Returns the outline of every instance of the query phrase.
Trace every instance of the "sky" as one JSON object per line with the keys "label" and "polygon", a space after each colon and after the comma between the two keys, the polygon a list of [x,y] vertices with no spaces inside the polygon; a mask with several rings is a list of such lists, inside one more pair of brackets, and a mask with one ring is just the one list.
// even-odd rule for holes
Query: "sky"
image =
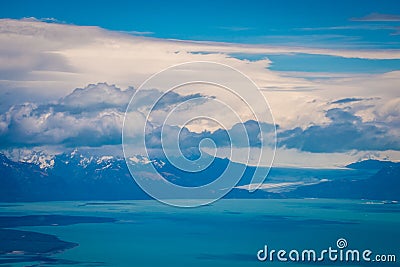
{"label": "sky", "polygon": [[[359,46],[361,42],[363,47],[384,47],[389,48],[398,46],[398,30],[399,22],[400,7],[396,1],[354,1],[334,0],[318,1],[271,1],[171,1],[162,4],[158,1],[84,1],[73,3],[66,1],[17,1],[4,1],[0,13],[0,17],[19,19],[25,17],[46,18],[68,23],[87,26],[96,26],[115,31],[133,32],[160,38],[171,38],[175,39],[251,43],[299,44],[318,45]],[[382,16],[394,13],[394,18]]]}
{"label": "sky", "polygon": [[[26,149],[45,149],[61,151],[78,146],[103,149],[107,147],[120,147],[122,123],[126,106],[136,89],[152,75],[173,65],[191,61],[211,61],[231,66],[253,79],[268,102],[273,117],[260,121],[267,136],[271,134],[269,124],[276,123],[277,149],[274,161],[276,165],[312,167],[339,167],[351,162],[369,157],[400,161],[400,96],[398,86],[400,82],[400,5],[395,1],[229,1],[170,1],[161,5],[156,1],[83,1],[78,3],[65,1],[4,1],[0,13],[0,128],[1,150]],[[221,89],[193,88],[170,94],[162,108],[158,109],[155,117],[162,118],[173,109],[181,116],[193,116],[210,112],[216,116],[223,115],[215,100],[233,101]],[[223,129],[203,121],[186,127],[185,143],[188,149],[198,146],[201,138],[214,138],[217,144],[225,144],[225,133],[234,134],[241,124],[251,127],[250,118],[240,106],[234,108],[246,121],[239,122],[226,116]],[[161,83],[140,93],[146,99],[159,96],[165,89]],[[257,138],[260,132],[251,128],[251,153],[259,149]],[[183,127],[182,123],[173,122],[166,128],[171,134]],[[273,146],[268,145],[264,148],[265,162],[270,162]],[[136,121],[143,120],[143,107],[131,112]],[[176,109],[181,101],[191,101],[191,108],[184,110]],[[249,104],[260,99],[258,94],[247,94]],[[226,147],[219,151],[221,157],[230,154]],[[156,148],[159,141],[155,134],[152,139]],[[156,133],[159,129],[155,122],[152,129]],[[246,149],[241,145],[234,148],[238,151]],[[201,102],[193,100],[207,95]],[[216,77],[223,77],[223,73],[216,72]],[[190,73],[184,79],[193,78]],[[255,110],[262,106],[254,104]],[[236,161],[247,161],[238,157]]]}

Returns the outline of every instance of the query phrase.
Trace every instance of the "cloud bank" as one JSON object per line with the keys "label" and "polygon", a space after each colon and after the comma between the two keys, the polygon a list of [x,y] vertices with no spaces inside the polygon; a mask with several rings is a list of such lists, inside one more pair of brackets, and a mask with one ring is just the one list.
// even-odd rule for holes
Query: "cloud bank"
{"label": "cloud bank", "polygon": [[[40,104],[29,102],[13,106],[5,113],[0,115],[0,134],[2,148],[30,146],[53,145],[64,145],[69,147],[80,146],[97,146],[121,144],[121,130],[126,107],[136,90],[131,87],[125,90],[120,89],[114,85],[99,83],[76,89],[70,94],[54,102]],[[328,122],[320,125],[312,125],[305,128],[298,127],[290,129],[278,129],[278,146],[301,151],[316,153],[324,153],[345,152],[355,150],[367,151],[372,150],[382,151],[389,150],[400,150],[400,120],[398,116],[400,105],[400,98],[387,103],[378,110],[373,109],[376,118],[380,118],[380,122],[369,121],[365,122],[355,113],[368,109],[369,105],[362,106],[362,100],[356,99],[342,99],[332,102],[339,106],[328,109],[325,113]],[[212,139],[218,147],[230,147],[232,138],[242,134],[240,124],[234,124],[231,129],[204,130],[200,132],[194,132],[187,128],[179,125],[152,125],[147,134],[147,145],[151,148],[161,149],[161,131],[165,131],[167,136],[179,136],[180,145],[184,149],[193,149],[198,147],[201,140],[208,138]],[[270,136],[275,130],[274,126],[266,123],[249,120],[243,124],[247,134],[245,142],[232,144],[236,147],[261,147],[260,131],[264,132],[265,136]],[[161,100],[154,110],[166,114],[171,111],[171,107],[192,98],[199,98],[199,94],[183,96],[173,92]],[[137,110],[139,120],[143,120],[140,109],[147,109],[146,97],[150,94],[162,94],[155,89],[139,91],[139,98],[143,99],[143,106]],[[357,102],[359,108],[340,105]],[[199,107],[206,102],[198,102]],[[140,127],[132,131],[143,130]],[[143,121],[138,121],[138,126]]]}
{"label": "cloud bank", "polygon": [[[96,27],[87,27],[43,22],[35,20],[17,20],[1,19],[0,24],[0,136],[2,148],[50,145],[97,147],[107,145],[117,145],[121,143],[121,126],[126,106],[137,87],[151,75],[174,64],[190,61],[213,61],[229,65],[241,71],[255,81],[267,98],[276,122],[279,126],[278,132],[279,158],[286,157],[294,162],[301,157],[312,158],[317,154],[332,153],[339,158],[341,153],[370,153],[390,151],[399,151],[400,113],[400,101],[398,87],[400,83],[400,70],[376,74],[368,73],[303,72],[299,71],[272,71],[268,54],[295,56],[300,54],[327,55],[344,58],[383,59],[400,59],[400,51],[396,49],[339,49],[258,45],[247,45],[227,43],[187,41],[159,39],[109,31]],[[231,122],[226,130],[201,124],[197,129],[188,127],[184,129],[181,141],[187,148],[196,147],[202,138],[213,138],[220,146],[227,145],[226,134],[234,135],[238,126]],[[155,115],[162,117],[178,103],[190,99],[202,98],[195,91],[188,94],[171,93],[164,98],[155,109]],[[258,131],[249,120],[245,126],[249,133],[250,146],[255,149],[259,147]],[[393,20],[398,19],[393,15],[372,14],[359,20]],[[142,108],[148,108],[146,97],[161,94],[156,88],[142,92]],[[160,125],[153,125],[154,147],[159,141],[157,135]],[[196,103],[198,109],[209,109],[206,99]],[[233,56],[239,54],[254,55],[255,61]],[[170,124],[167,130],[176,131],[180,126]],[[216,90],[210,97],[224,99]],[[268,122],[260,122],[264,130],[268,132]],[[144,119],[139,110],[136,115],[138,121]],[[235,144],[238,149],[243,148],[244,144]],[[89,84],[86,88],[73,89]],[[210,110],[217,114],[220,110]]]}
{"label": "cloud bank", "polygon": [[[150,93],[161,97],[161,92],[157,90],[142,90],[138,92],[131,87],[123,91],[114,85],[109,85],[105,83],[98,84],[91,84],[84,88],[77,88],[70,94],[54,102],[40,104],[29,102],[13,106],[5,113],[0,115],[0,136],[2,148],[27,147],[54,145],[63,145],[68,147],[85,146],[100,146],[121,144],[121,131],[126,108],[133,94],[137,93],[142,105],[135,111],[138,115],[136,125],[141,126],[144,119],[141,110],[151,108],[146,101]],[[197,148],[201,140],[205,138],[212,138],[219,147],[230,146],[231,142],[229,136],[234,136],[240,133],[238,125],[234,125],[230,130],[219,129],[213,132],[205,130],[200,133],[192,132],[188,128],[175,125],[169,125],[159,126],[150,124],[151,130],[147,133],[148,147],[161,149],[161,131],[166,131],[166,136],[179,136],[182,150]],[[248,133],[249,143],[237,143],[232,145],[239,147],[245,146],[260,147],[261,143],[259,136],[261,131],[272,132],[274,127],[265,123],[260,124],[254,121],[248,121],[244,123],[244,127]],[[199,98],[200,94],[182,96],[174,92],[167,93],[153,110],[167,114],[176,105],[187,100]],[[132,130],[132,136],[136,132],[144,129],[139,127]],[[205,101],[198,101],[197,105],[203,105]]]}

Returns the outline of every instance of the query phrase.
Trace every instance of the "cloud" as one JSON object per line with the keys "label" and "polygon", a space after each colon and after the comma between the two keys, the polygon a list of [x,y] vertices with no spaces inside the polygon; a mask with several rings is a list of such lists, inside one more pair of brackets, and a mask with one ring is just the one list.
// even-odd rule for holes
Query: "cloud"
{"label": "cloud", "polygon": [[114,85],[109,85],[106,83],[99,83],[97,84],[91,84],[84,88],[79,88],[75,89],[72,93],[60,99],[55,107],[59,110],[68,110],[66,111],[77,113],[85,111],[95,111],[114,108],[120,111],[125,111],[127,105],[133,95],[135,91],[131,86],[126,90],[122,90],[118,88]]}
{"label": "cloud", "polygon": [[[55,102],[38,104],[30,103],[15,105],[5,113],[0,115],[0,137],[2,149],[25,147],[61,146],[66,147],[101,147],[121,144],[121,130],[124,111],[130,95],[136,91],[132,88],[122,90],[113,85],[101,83],[74,90],[71,94]],[[340,101],[327,106],[337,106],[329,109],[325,112],[327,123],[304,128],[295,128],[290,130],[278,128],[279,144],[275,164],[287,166],[336,167],[357,160],[371,149],[383,157],[392,154],[391,159],[395,160],[400,149],[398,132],[400,128],[400,97],[387,102],[377,102],[378,108],[363,104],[364,101]],[[164,148],[168,149],[179,138],[180,147],[186,156],[198,155],[200,142],[205,139],[212,139],[221,152],[218,156],[229,157],[231,138],[236,140],[232,149],[242,151],[234,155],[241,155],[245,158],[231,158],[235,161],[253,164],[257,164],[257,158],[252,159],[251,155],[256,155],[261,146],[260,131],[264,133],[266,139],[263,148],[265,156],[271,155],[274,125],[249,120],[242,125],[234,124],[230,129],[205,130],[201,132],[194,132],[187,128],[174,125],[165,125],[163,130],[165,135]],[[161,127],[150,123],[147,138],[148,149],[155,155],[161,155]],[[134,140],[134,133],[141,131],[145,118],[141,112],[132,111],[133,120],[128,131]],[[191,96],[184,96],[174,93],[160,106],[159,112],[169,112],[171,107]],[[365,121],[357,114],[367,110],[372,113],[371,121]],[[200,148],[207,153],[213,154],[213,146],[204,142]],[[143,91],[143,108],[146,104],[146,94],[161,94],[156,90]],[[261,162],[271,162],[270,157]],[[246,156],[250,147],[250,158]],[[392,152],[380,152],[392,149]],[[242,131],[244,126],[246,135]]]}
{"label": "cloud", "polygon": [[[400,52],[394,49],[390,50],[374,49],[369,50],[335,49],[301,47],[233,44],[229,43],[206,42],[167,40],[131,35],[118,32],[112,32],[96,27],[78,26],[65,24],[49,23],[32,20],[19,20],[1,19],[0,24],[0,51],[2,51],[0,68],[3,75],[0,85],[27,88],[45,88],[47,92],[58,93],[58,98],[70,92],[71,88],[76,88],[83,84],[95,83],[103,81],[125,87],[132,86],[137,87],[151,75],[165,68],[175,64],[190,61],[215,61],[227,64],[252,74],[258,85],[262,87],[277,85],[283,89],[288,86],[309,86],[304,80],[283,77],[266,69],[271,61],[265,60],[250,65],[246,60],[235,59],[227,55],[235,53],[258,54],[262,55],[269,54],[299,53],[328,55],[353,58],[390,59],[400,58]],[[36,81],[41,81],[40,87]]]}
{"label": "cloud", "polygon": [[[128,138],[135,138],[135,134],[139,131],[143,131],[143,127],[145,118],[142,112],[151,108],[148,98],[161,97],[157,105],[153,107],[153,112],[164,113],[159,117],[164,118],[176,105],[191,99],[201,98],[203,101],[196,101],[195,105],[203,105],[206,101],[201,94],[195,94],[181,95],[174,92],[170,92],[164,95],[156,89],[137,91],[131,87],[125,90],[106,83],[89,84],[84,88],[77,88],[70,94],[54,102],[40,104],[29,102],[12,106],[8,111],[0,115],[0,136],[2,148],[44,146],[48,145],[81,146],[95,147],[99,146],[121,144],[122,124],[127,106],[134,93],[140,104],[135,110],[129,110],[131,118],[135,120],[128,124]],[[207,138],[214,139],[218,146],[226,146],[230,144],[227,131],[219,130],[214,132],[204,131],[200,133],[192,132],[185,127],[170,125],[161,126],[147,122],[150,130],[147,134],[148,147],[154,149],[161,149],[161,130],[165,131],[166,143],[176,141],[175,137],[180,136],[180,146],[185,150],[196,148],[202,139]],[[256,146],[260,144],[259,135],[259,130],[271,127],[262,123],[263,128],[257,128],[258,124],[254,121],[245,123],[245,129],[249,130],[250,146]],[[229,131],[232,136],[239,135],[238,124]],[[237,146],[243,146],[245,143],[238,143]]]}
{"label": "cloud", "polygon": [[350,20],[354,21],[358,21],[377,22],[395,22],[400,21],[400,15],[390,14],[372,13],[363,17],[357,18],[353,18]]}
{"label": "cloud", "polygon": [[30,103],[26,103],[20,105],[14,106],[6,113],[0,117],[2,127],[0,139],[2,148],[19,147],[27,147],[47,145],[86,146],[99,146],[107,144],[115,144],[120,143],[121,136],[120,131],[124,114],[112,109],[107,109],[97,113],[72,114],[68,112],[58,112],[51,108],[46,109],[40,106]]}
{"label": "cloud", "polygon": [[[290,72],[273,71],[268,68],[272,62],[267,59],[252,61],[230,57],[234,53],[253,55],[284,54],[295,54],[299,53],[329,55],[353,58],[400,58],[399,50],[381,49],[331,49],[323,48],[235,44],[227,43],[169,40],[129,35],[105,30],[97,27],[89,27],[33,21],[2,19],[0,25],[0,112],[6,111],[13,105],[34,100],[39,102],[56,101],[61,97],[71,93],[72,89],[87,84],[105,82],[124,88],[132,86],[136,88],[151,75],[174,64],[190,61],[213,61],[223,63],[236,68],[250,77],[261,88],[266,88],[264,92],[278,122],[283,127],[303,126],[311,122],[324,123],[324,117],[319,107],[303,104],[315,99],[325,102],[335,99],[356,96],[371,97],[386,95],[390,98],[397,93],[396,81],[400,79],[400,73],[393,72],[382,75],[354,75],[340,78],[334,73],[324,73],[325,78],[311,77]],[[306,111],[300,120],[297,119],[301,110]],[[289,92],[283,99],[281,92]],[[315,72],[307,75],[318,76]],[[312,118],[305,114],[313,114]],[[375,88],[380,88],[378,93]]]}
{"label": "cloud", "polygon": [[[153,91],[160,96],[157,96],[160,98],[153,108],[153,110],[162,110],[169,111],[175,107],[177,103],[181,103],[190,100],[197,100],[196,104],[204,103],[207,97],[201,96],[203,95],[199,93],[191,94],[184,96],[179,94],[172,91],[162,94],[159,91],[155,90]],[[145,96],[149,90],[139,92]]]}
{"label": "cloud", "polygon": [[[267,123],[259,123],[253,120],[250,120],[243,123],[237,123],[231,128],[226,130],[224,129],[218,129],[212,132],[206,130],[202,132],[198,133],[190,131],[188,128],[184,127],[183,128],[175,126],[164,125],[164,127],[153,127],[147,136],[147,144],[152,148],[161,148],[161,134],[164,130],[164,146],[168,146],[168,143],[176,142],[179,136],[180,149],[191,149],[198,148],[202,139],[211,139],[217,147],[230,147],[231,145],[237,147],[260,147],[264,145],[268,145],[272,147],[274,144],[274,138],[275,126]],[[264,142],[260,139],[262,131],[265,137]],[[207,143],[205,147],[210,147]]]}
{"label": "cloud", "polygon": [[391,130],[395,133],[397,132],[400,127],[400,97],[399,97],[388,100],[382,103],[372,110],[373,115],[374,113],[375,119],[376,121],[388,123],[388,124],[393,125],[392,126]]}
{"label": "cloud", "polygon": [[220,26],[222,27],[217,27],[220,29],[234,32],[243,31],[248,31],[254,29],[250,27],[246,27],[232,26]]}
{"label": "cloud", "polygon": [[330,103],[335,104],[344,104],[348,103],[355,102],[363,101],[365,99],[361,98],[356,98],[352,97],[354,98],[345,98],[333,101],[333,102]]}
{"label": "cloud", "polygon": [[[232,66],[247,75],[261,88],[271,107],[275,120],[280,126],[281,142],[288,147],[294,147],[285,151],[297,151],[297,159],[301,159],[306,151],[351,151],[348,149],[397,149],[398,145],[393,139],[399,129],[398,86],[400,82],[400,70],[379,74],[343,74],[324,72],[290,72],[274,71],[269,68],[273,63],[268,57],[253,61],[231,57],[235,54],[259,55],[288,54],[295,56],[300,53],[353,58],[382,59],[399,59],[400,53],[399,49],[362,49],[322,48],[298,46],[259,45],[171,40],[160,39],[109,31],[96,27],[87,27],[30,20],[16,20],[2,19],[0,23],[0,131],[2,145],[20,145],[61,144],[71,146],[77,144],[96,146],[103,144],[117,144],[120,140],[120,125],[126,103],[137,87],[151,75],[171,65],[189,61],[214,61]],[[235,135],[234,120],[227,122],[227,130],[205,127],[209,133],[202,133],[203,123],[196,128],[187,126],[187,147],[191,146],[207,135],[212,136],[222,144],[226,143],[223,132],[229,130],[231,135]],[[179,101],[200,98],[194,90],[191,95],[171,92],[159,104],[154,113],[161,120]],[[226,114],[209,103],[197,103],[200,109],[187,108],[185,112],[191,116],[198,111],[206,111],[219,117],[223,123],[227,121]],[[155,88],[150,88],[141,94],[142,109],[147,107],[147,99],[161,93]],[[250,135],[251,148],[257,148],[259,139],[255,130]],[[180,123],[169,123],[172,131],[181,127]],[[216,99],[225,100],[224,95],[212,92]],[[134,113],[138,121],[144,119],[142,113]],[[325,149],[317,140],[332,144]],[[332,133],[343,138],[356,138],[349,141],[342,141]],[[73,90],[86,84],[93,84],[86,88]],[[345,114],[338,111],[327,111],[339,107]],[[134,133],[138,125],[132,125]],[[329,163],[329,156],[324,161]]]}
{"label": "cloud", "polygon": [[67,22],[65,21],[59,20],[53,17],[38,18],[32,17],[25,17],[21,19],[22,21],[35,22],[43,22],[50,23],[63,24],[67,24]]}
{"label": "cloud", "polygon": [[[336,26],[322,27],[298,28],[295,30],[303,31],[332,31],[351,30],[369,30],[373,31],[380,30],[398,30],[398,27],[396,26],[385,24],[353,24],[351,25]],[[356,40],[359,38],[342,35],[331,35],[327,34],[327,35],[323,34],[320,38],[325,37],[323,36],[327,37],[331,36],[331,38],[338,37],[336,38],[340,38],[343,40]],[[319,34],[315,37],[320,36]]]}
{"label": "cloud", "polygon": [[349,108],[335,108],[327,110],[325,115],[331,122],[325,125],[312,125],[303,130],[300,127],[284,131],[279,133],[279,145],[288,148],[295,148],[301,150],[315,153],[334,152],[344,152],[354,150],[374,150],[383,151],[392,149],[395,150],[400,150],[400,140],[399,131],[393,131],[394,123],[363,122],[361,117],[354,115],[353,111]]}
{"label": "cloud", "polygon": [[4,148],[28,146],[27,147],[51,145],[74,146],[97,146],[117,144],[121,144],[121,131],[125,108],[131,97],[134,90],[131,87],[126,90],[122,90],[113,85],[109,85],[104,83],[100,83],[96,85],[92,84],[82,89],[77,89],[65,97],[55,102],[39,104],[29,102],[12,106],[8,111],[0,115],[0,132],[1,146]]}
{"label": "cloud", "polygon": [[153,35],[154,33],[155,32],[147,31],[121,31],[119,32],[124,33],[136,36],[139,35],[137,36],[148,35]]}

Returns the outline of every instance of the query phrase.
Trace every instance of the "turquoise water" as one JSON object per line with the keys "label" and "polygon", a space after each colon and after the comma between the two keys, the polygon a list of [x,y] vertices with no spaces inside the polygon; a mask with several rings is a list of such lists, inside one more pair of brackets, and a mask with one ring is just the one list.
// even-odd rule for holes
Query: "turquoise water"
{"label": "turquoise water", "polygon": [[[329,262],[329,266],[398,266],[400,259],[400,205],[395,204],[391,205],[364,201],[342,200],[297,199],[295,200],[221,200],[209,206],[189,209],[171,207],[151,200],[142,201],[100,202],[96,203],[72,202],[18,203],[19,206],[1,207],[1,213],[9,215],[43,215],[47,214],[68,215],[97,216],[115,218],[117,222],[107,223],[85,223],[63,226],[39,226],[19,227],[15,229],[39,232],[58,236],[61,240],[78,243],[79,246],[54,255],[52,258],[76,261],[73,265],[57,263],[57,266],[242,266],[316,266],[323,263],[259,262],[256,257],[257,251],[267,245],[272,249],[300,250],[307,249],[321,250],[330,247],[336,247],[336,241],[340,238],[346,238],[349,248],[362,250],[369,249],[378,254],[397,254],[397,264],[383,263],[378,264],[364,263]],[[29,265],[50,266],[40,262],[8,264],[7,266],[25,266]]]}

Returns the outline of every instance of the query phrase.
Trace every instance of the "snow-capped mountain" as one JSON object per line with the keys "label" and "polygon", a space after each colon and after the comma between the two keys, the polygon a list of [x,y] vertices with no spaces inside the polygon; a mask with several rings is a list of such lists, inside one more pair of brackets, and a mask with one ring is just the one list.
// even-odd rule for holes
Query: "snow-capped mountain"
{"label": "snow-capped mountain", "polygon": [[128,160],[129,164],[140,165],[154,164],[157,168],[161,168],[160,169],[165,166],[166,163],[163,160],[159,159],[153,159],[151,161],[148,157],[140,155],[135,155],[133,156],[128,158]]}
{"label": "snow-capped mountain", "polygon": [[7,157],[14,161],[27,163],[31,163],[37,165],[41,169],[53,168],[55,162],[54,159],[55,156],[44,152],[45,151],[37,151],[25,149],[19,149],[17,150],[7,151],[6,154]]}
{"label": "snow-capped mountain", "polygon": [[[47,154],[42,151],[13,151],[13,153],[0,154],[0,201],[17,201],[46,200],[50,199],[54,200],[93,199],[127,199],[148,198],[136,184],[132,178],[125,161],[123,157],[108,155],[95,155],[85,151],[75,150],[57,155],[51,155]],[[151,160],[146,157],[137,155],[128,160],[129,164],[133,164],[137,165],[138,175],[145,175],[140,170],[150,164],[161,170],[165,164],[163,160]]]}
{"label": "snow-capped mountain", "polygon": [[[223,172],[229,163],[231,167],[241,169],[240,163],[231,163],[228,159],[216,158],[210,166],[201,172],[187,172],[176,167],[166,159],[151,159],[138,155],[130,157],[127,161],[122,157],[107,155],[96,155],[83,151],[73,150],[69,152],[56,155],[47,155],[43,152],[20,153],[19,157],[10,158],[0,152],[0,201],[36,201],[59,200],[110,200],[133,199],[145,199],[149,198],[139,187],[132,178],[126,163],[135,165],[135,178],[149,179],[149,164],[153,165],[156,170],[166,179],[178,185],[185,186],[200,186],[210,183]],[[243,198],[321,197],[338,198],[363,198],[399,200],[400,193],[399,164],[387,162],[380,163],[374,162],[364,162],[349,166],[353,168],[361,166],[366,171],[361,171],[356,178],[357,171],[347,170],[322,170],[279,168],[272,168],[266,185],[254,193],[249,193],[246,189],[256,168],[247,166],[244,174],[237,187],[230,192],[226,197]],[[268,190],[279,184],[297,185],[292,188],[278,191]],[[310,176],[314,182],[309,184]],[[325,183],[318,183],[324,178]],[[295,183],[300,180],[304,182]]]}
{"label": "snow-capped mountain", "polygon": [[[120,168],[122,163],[126,160],[121,156],[104,155],[96,156],[86,152],[75,149],[70,152],[56,155],[47,153],[43,151],[25,150],[16,150],[5,153],[6,157],[15,162],[28,163],[35,165],[44,170],[57,168],[64,165],[78,166],[84,169],[88,168],[92,168],[98,171],[115,167]],[[134,155],[128,159],[129,164],[141,165],[154,164],[157,168],[162,168],[165,164],[164,160],[153,159],[151,160],[147,157],[140,155]]]}
{"label": "snow-capped mountain", "polygon": [[[97,199],[140,199],[149,197],[137,186],[128,169],[127,163],[135,166],[135,178],[148,179],[150,174],[148,165],[152,165],[166,179],[183,186],[197,186],[209,183],[224,170],[229,160],[218,158],[212,167],[200,173],[190,173],[180,170],[164,159],[150,159],[144,156],[137,155],[130,157],[127,161],[122,157],[107,155],[95,155],[88,152],[75,149],[67,153],[50,156],[41,152],[31,153],[30,158],[25,154],[17,159],[11,160],[2,153],[0,160],[0,201],[23,201],[56,200]],[[47,164],[43,164],[43,160],[36,159],[46,159]]]}
{"label": "snow-capped mountain", "polygon": [[[33,153],[31,157],[24,156],[17,160],[12,160],[0,153],[0,200],[5,201],[23,201],[56,200],[97,199],[117,199],[148,198],[136,185],[129,172],[124,159],[111,156],[95,156],[75,150],[71,152],[52,156],[47,156],[42,153]],[[50,159],[46,165],[42,159]]]}

